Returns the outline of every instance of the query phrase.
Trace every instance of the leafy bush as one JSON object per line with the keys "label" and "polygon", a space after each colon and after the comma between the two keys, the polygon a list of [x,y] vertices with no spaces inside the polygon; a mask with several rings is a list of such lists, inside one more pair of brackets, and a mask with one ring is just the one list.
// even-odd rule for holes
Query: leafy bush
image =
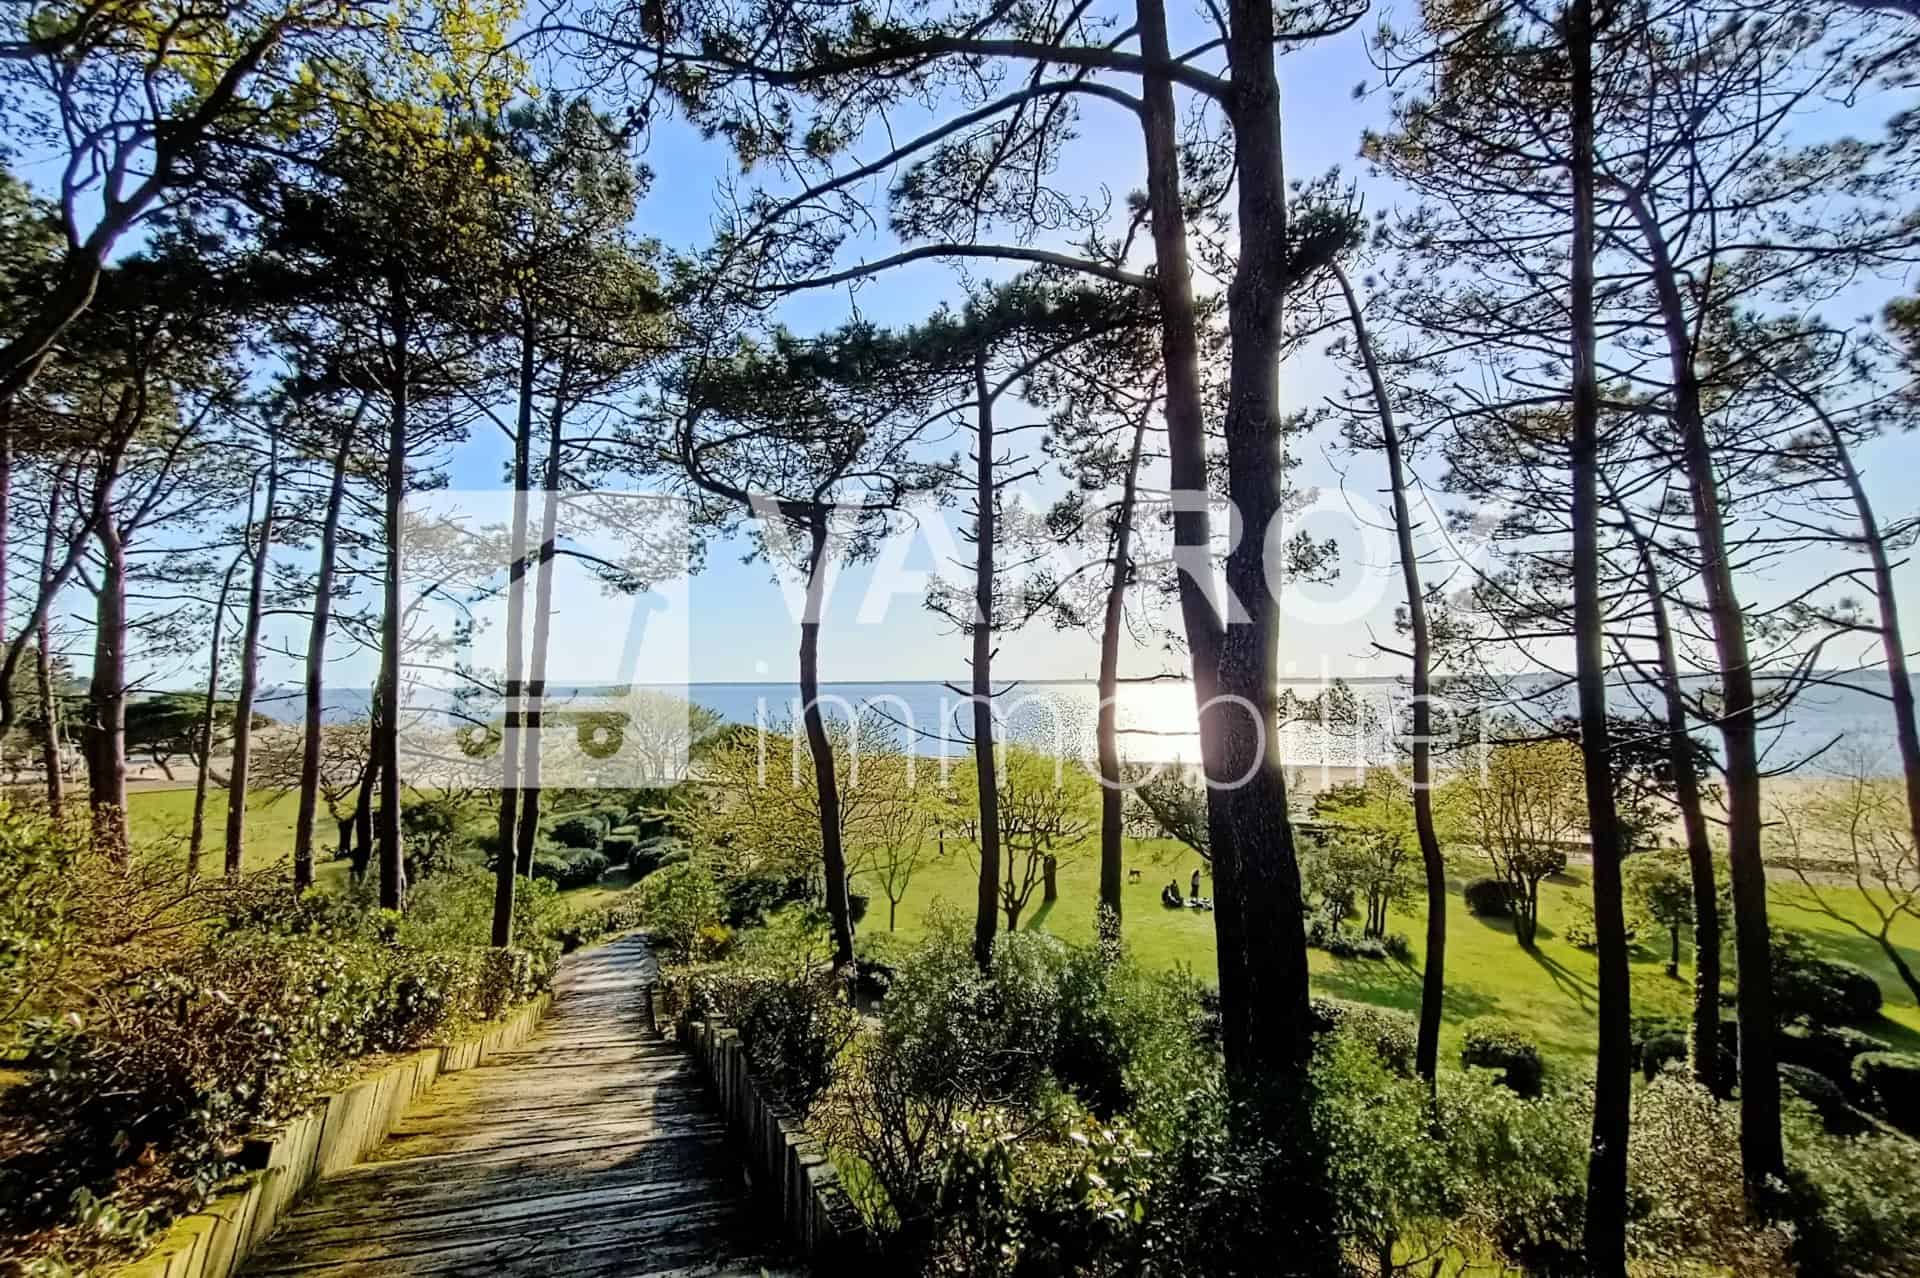
{"label": "leafy bush", "polygon": [[1783,1020],[1803,1017],[1816,1023],[1869,1020],[1881,1013],[1882,993],[1873,976],[1857,965],[1820,956],[1806,935],[1782,928],[1771,933],[1774,990],[1777,1013]]}
{"label": "leafy bush", "polygon": [[554,843],[562,847],[580,850],[598,848],[608,832],[609,827],[604,817],[594,813],[579,813],[565,818],[555,823],[550,832],[550,837]]}
{"label": "leafy bush", "polygon": [[[1442,1071],[1431,1096],[1422,1080],[1395,1072],[1369,1045],[1342,1032],[1325,1040],[1315,1058],[1315,1132],[1324,1149],[1340,1231],[1366,1273],[1426,1273],[1395,1266],[1408,1255],[1503,1257],[1536,1273],[1573,1272],[1554,1268],[1577,1256],[1584,1198],[1586,1117],[1560,1096],[1525,1102],[1481,1072]],[[1258,1264],[1242,1272],[1265,1272]]]}
{"label": "leafy bush", "polygon": [[555,927],[552,934],[563,953],[570,953],[587,944],[641,927],[645,921],[644,900],[638,888],[628,890],[604,905],[573,914]]}
{"label": "leafy bush", "polygon": [[1920,1143],[1892,1134],[1835,1135],[1789,1108],[1786,1125],[1791,1188],[1788,1203],[1796,1229],[1794,1256],[1801,1274],[1853,1278],[1871,1278],[1920,1272]]}
{"label": "leafy bush", "polygon": [[1507,1023],[1490,1018],[1480,1018],[1469,1022],[1463,1031],[1462,1065],[1498,1070],[1501,1084],[1523,1097],[1532,1098],[1539,1095],[1544,1081],[1545,1067],[1537,1045]]}
{"label": "leafy bush", "polygon": [[1468,882],[1463,889],[1463,899],[1469,911],[1477,917],[1511,917],[1513,913],[1513,889],[1507,881],[1499,878],[1483,877]]}
{"label": "leafy bush", "polygon": [[1639,1045],[1639,1066],[1644,1077],[1651,1082],[1671,1064],[1685,1065],[1689,1054],[1689,1038],[1685,1031],[1666,1030],[1651,1035]]}
{"label": "leafy bush", "polygon": [[1310,1003],[1317,1033],[1355,1043],[1368,1049],[1381,1064],[1398,1076],[1413,1076],[1417,1046],[1417,1021],[1411,1014],[1372,1005],[1316,996]]}
{"label": "leafy bush", "polygon": [[970,929],[953,915],[936,917],[930,938],[899,965],[882,1014],[881,1035],[905,1082],[917,1095],[961,1098],[970,1106],[1029,1098],[1035,1093],[1054,1058],[1061,1020],[1061,973],[1066,961],[1065,946],[1044,932],[1002,933],[996,941],[988,972],[982,973],[973,960]]}
{"label": "leafy bush", "polygon": [[720,918],[730,927],[738,928],[754,926],[783,905],[807,899],[810,890],[807,878],[772,875],[741,875],[727,879],[722,889],[724,905]]}
{"label": "leafy bush", "polygon": [[1792,1232],[1759,1221],[1748,1208],[1740,1160],[1737,1109],[1684,1077],[1669,1075],[1658,1078],[1635,1098],[1633,1126],[1628,1146],[1630,1191],[1637,1208],[1628,1237],[1631,1255],[1651,1274],[1730,1272],[1746,1278],[1787,1277],[1795,1272],[1789,1260]]}
{"label": "leafy bush", "polygon": [[[1307,944],[1338,958],[1383,960],[1389,958],[1393,949],[1388,939],[1368,935],[1324,914],[1316,914],[1309,922],[1307,932]],[[1399,941],[1403,947],[1407,944],[1402,936]]]}
{"label": "leafy bush", "polygon": [[608,869],[608,857],[596,850],[577,850],[570,852],[547,851],[536,853],[532,867],[533,878],[547,880],[563,891],[590,885],[599,881]]}
{"label": "leafy bush", "polygon": [[856,892],[849,892],[848,897],[849,920],[855,925],[860,924],[866,916],[870,903],[870,895]]}
{"label": "leafy bush", "polygon": [[662,869],[646,878],[639,886],[641,916],[650,938],[665,957],[682,962],[707,955],[717,948],[723,900],[719,885],[705,868],[695,863],[685,862]]}
{"label": "leafy bush", "polygon": [[1858,1055],[1852,1062],[1852,1077],[1857,1093],[1890,1122],[1909,1134],[1920,1136],[1920,1054],[1880,1051]]}
{"label": "leafy bush", "polygon": [[48,1067],[7,1096],[6,1124],[21,1132],[0,1172],[1,1225],[13,1231],[50,1223],[62,1213],[76,1188],[102,1185],[122,1158],[152,1148],[173,1158],[204,1187],[219,1178],[234,1135],[252,1126],[287,1118],[333,1081],[342,1066],[366,1053],[406,1051],[494,1014],[532,993],[543,977],[531,956],[479,949],[432,950],[322,930],[248,930],[209,935],[180,962],[145,973],[138,981],[96,989],[90,1017],[36,1022],[30,1048]]}
{"label": "leafy bush", "polygon": [[1779,1059],[1785,1063],[1801,1066],[1814,1071],[1843,1087],[1853,1085],[1853,1061],[1862,1054],[1884,1051],[1884,1044],[1869,1034],[1844,1026],[1809,1024],[1793,1024],[1783,1028],[1777,1038]]}
{"label": "leafy bush", "polygon": [[601,843],[600,849],[607,857],[611,865],[618,866],[627,864],[632,860],[634,851],[639,845],[639,834],[633,826],[614,828]]}
{"label": "leafy bush", "polygon": [[1871,1123],[1867,1116],[1853,1106],[1842,1087],[1826,1075],[1801,1065],[1781,1064],[1780,1076],[1783,1086],[1805,1103],[1817,1115],[1825,1129],[1838,1134],[1855,1135],[1870,1128]]}
{"label": "leafy bush", "polygon": [[922,1271],[989,1275],[1137,1273],[1146,1267],[1144,1219],[1157,1168],[1152,1154],[1127,1127],[1063,1115],[1036,1133],[1025,1116],[991,1111],[958,1119],[941,1144],[937,1173],[939,1228]]}
{"label": "leafy bush", "polygon": [[734,1014],[755,1071],[804,1114],[836,1078],[839,1061],[857,1033],[858,1018],[846,1002],[845,989],[829,968],[814,966],[777,974],[761,971],[745,1003]]}

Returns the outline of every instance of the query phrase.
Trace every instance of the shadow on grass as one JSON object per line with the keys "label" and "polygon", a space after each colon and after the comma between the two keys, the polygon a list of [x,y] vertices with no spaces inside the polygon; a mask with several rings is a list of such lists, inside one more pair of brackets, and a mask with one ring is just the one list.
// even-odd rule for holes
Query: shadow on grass
{"label": "shadow on grass", "polygon": [[[1421,1003],[1422,979],[1419,969],[1396,961],[1338,959],[1330,969],[1314,972],[1314,985],[1332,997],[1417,1012]],[[1446,1020],[1462,1020],[1489,1013],[1500,1005],[1500,999],[1472,987],[1448,983],[1443,1004]]]}
{"label": "shadow on grass", "polygon": [[1057,900],[1043,900],[1042,904],[1021,924],[1021,930],[1028,931],[1035,931],[1044,930],[1046,922],[1057,904]]}
{"label": "shadow on grass", "polygon": [[[1490,930],[1515,937],[1516,948],[1520,948],[1514,919],[1510,917],[1478,914],[1468,910],[1466,915]],[[1535,940],[1551,939],[1559,934],[1541,918],[1535,922]]]}
{"label": "shadow on grass", "polygon": [[1521,950],[1545,971],[1558,989],[1585,1012],[1594,1013],[1597,1007],[1597,987],[1594,982],[1575,973],[1557,961],[1536,948]]}

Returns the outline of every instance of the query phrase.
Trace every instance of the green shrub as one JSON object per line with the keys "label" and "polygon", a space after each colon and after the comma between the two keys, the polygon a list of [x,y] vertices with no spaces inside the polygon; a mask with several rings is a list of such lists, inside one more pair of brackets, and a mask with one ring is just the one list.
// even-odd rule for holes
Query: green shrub
{"label": "green shrub", "polygon": [[612,828],[600,845],[600,849],[608,858],[611,865],[617,866],[629,864],[633,860],[633,855],[640,842],[640,837],[637,828],[630,826]]}
{"label": "green shrub", "polygon": [[1791,1189],[1786,1202],[1796,1228],[1794,1254],[1800,1274],[1837,1278],[1879,1278],[1920,1272],[1920,1142],[1881,1132],[1852,1135],[1828,1133],[1818,1122],[1788,1109],[1786,1128]]}
{"label": "green shrub", "polygon": [[1688,1078],[1670,1075],[1658,1078],[1636,1096],[1628,1150],[1630,1195],[1635,1209],[1627,1241],[1638,1272],[1657,1274],[1734,1273],[1746,1278],[1790,1274],[1791,1231],[1765,1222],[1749,1209],[1741,1166],[1737,1105],[1722,1101]]}
{"label": "green shrub", "polygon": [[1522,1097],[1531,1098],[1539,1095],[1544,1081],[1545,1067],[1538,1047],[1510,1024],[1490,1018],[1479,1018],[1468,1023],[1463,1030],[1462,1065],[1500,1070],[1500,1083]]}
{"label": "green shrub", "polygon": [[1653,1034],[1639,1045],[1639,1067],[1644,1077],[1650,1082],[1673,1063],[1684,1067],[1689,1057],[1689,1038],[1687,1032],[1666,1030]]}
{"label": "green shrub", "polygon": [[562,819],[554,824],[549,836],[555,844],[565,848],[578,849],[596,849],[608,833],[609,827],[604,817],[594,813],[578,813]]}
{"label": "green shrub", "polygon": [[596,850],[576,850],[571,852],[558,852],[552,851],[536,853],[532,868],[533,878],[547,880],[563,891],[590,885],[599,881],[608,869],[608,857]]}
{"label": "green shrub", "polygon": [[921,1097],[958,1098],[969,1106],[1030,1098],[1047,1075],[1055,1054],[1061,1019],[1061,973],[1067,955],[1061,943],[1044,932],[1001,933],[997,938],[988,972],[982,973],[973,960],[971,929],[954,915],[937,916],[928,939],[899,965],[882,1012],[881,1035],[904,1084]]}
{"label": "green shrub", "polygon": [[643,926],[645,919],[644,899],[638,888],[631,888],[602,906],[569,915],[554,927],[552,935],[563,953],[568,953],[607,937],[634,930]]}
{"label": "green shrub", "polygon": [[1381,1064],[1400,1077],[1411,1077],[1414,1071],[1417,1043],[1417,1021],[1413,1014],[1366,1004],[1315,996],[1310,1003],[1317,1033],[1356,1043],[1370,1050]]}
{"label": "green shrub", "polygon": [[1463,890],[1463,900],[1470,912],[1479,917],[1511,917],[1513,913],[1513,889],[1505,879],[1484,877],[1467,882]]}
{"label": "green shrub", "polygon": [[1880,1051],[1858,1055],[1852,1062],[1852,1076],[1857,1094],[1891,1123],[1911,1135],[1920,1136],[1920,1054]]}
{"label": "green shrub", "polygon": [[1859,1055],[1886,1050],[1884,1044],[1869,1034],[1844,1026],[1812,1024],[1793,1024],[1783,1028],[1777,1038],[1779,1060],[1815,1071],[1844,1088],[1853,1084],[1853,1062]]}
{"label": "green shrub", "polygon": [[1828,1131],[1853,1136],[1871,1127],[1868,1117],[1853,1106],[1842,1087],[1826,1075],[1801,1065],[1781,1064],[1780,1076],[1783,1086],[1808,1105]]}
{"label": "green shrub", "polygon": [[1869,1020],[1880,1014],[1882,993],[1873,976],[1857,965],[1821,956],[1807,936],[1783,927],[1771,933],[1774,994],[1777,1014],[1784,1020],[1802,1018],[1819,1023]]}
{"label": "green shrub", "polygon": [[646,878],[639,886],[642,925],[665,958],[684,962],[714,948],[715,928],[721,925],[723,899],[719,885],[704,867],[688,861],[662,869]]}

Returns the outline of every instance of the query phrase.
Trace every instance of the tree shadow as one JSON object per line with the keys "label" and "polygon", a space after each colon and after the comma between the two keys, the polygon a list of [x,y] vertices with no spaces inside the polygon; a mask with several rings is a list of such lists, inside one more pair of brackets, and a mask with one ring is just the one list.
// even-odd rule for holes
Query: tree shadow
{"label": "tree shadow", "polygon": [[[1331,968],[1314,972],[1313,984],[1331,997],[1417,1012],[1421,1003],[1422,981],[1420,968],[1393,960],[1337,959]],[[1463,1020],[1488,1013],[1500,1005],[1500,999],[1463,984],[1448,983],[1443,1003],[1444,1013],[1447,1020]]]}
{"label": "tree shadow", "polygon": [[1021,930],[1028,931],[1044,930],[1045,924],[1058,902],[1054,900],[1044,900],[1021,925]]}
{"label": "tree shadow", "polygon": [[1594,1013],[1597,1007],[1598,990],[1594,982],[1580,976],[1536,948],[1521,951],[1545,970],[1556,986],[1585,1012]]}

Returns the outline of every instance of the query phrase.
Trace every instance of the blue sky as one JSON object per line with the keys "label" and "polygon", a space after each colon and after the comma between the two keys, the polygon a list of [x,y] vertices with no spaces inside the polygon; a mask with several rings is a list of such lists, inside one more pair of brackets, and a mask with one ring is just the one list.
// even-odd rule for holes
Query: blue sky
{"label": "blue sky", "polygon": [[[1398,674],[1399,663],[1372,650],[1373,639],[1390,640],[1399,579],[1390,547],[1377,526],[1348,512],[1379,500],[1379,458],[1343,456],[1328,431],[1300,445],[1299,483],[1322,492],[1313,531],[1342,541],[1342,581],[1282,627],[1281,673],[1301,676]],[[788,603],[764,563],[742,563],[745,542],[714,543],[684,600],[686,673],[694,682],[788,680],[796,673],[797,628]],[[1336,165],[1361,182],[1370,209],[1393,209],[1402,194],[1369,175],[1355,156],[1363,128],[1383,121],[1386,104],[1379,93],[1356,101],[1354,86],[1379,80],[1365,53],[1370,21],[1280,61],[1290,176],[1309,179]],[[921,607],[915,590],[891,596],[877,615],[871,605],[872,570],[856,567],[844,573],[827,611],[821,670],[826,680],[963,679],[967,641]],[[680,249],[696,249],[712,235],[718,183],[739,173],[730,152],[679,123],[663,119],[648,139],[644,158],[656,176],[636,218],[635,231]],[[884,324],[911,324],[960,291],[952,267],[924,262],[861,285],[798,295],[784,305],[779,318],[801,333],[832,327],[856,313]],[[584,682],[616,660],[634,626],[634,602],[606,596],[580,576],[568,575],[559,592],[551,663],[555,680]],[[1106,104],[1090,100],[1059,181],[1071,190],[1107,189],[1117,206],[1143,179],[1137,124]],[[1001,639],[995,668],[1009,678],[1091,678],[1098,657],[1091,637],[1041,624]],[[498,494],[507,453],[505,440],[485,423],[448,461],[450,487]],[[1911,440],[1879,443],[1862,461],[1875,497],[1888,517],[1911,509],[1911,492],[1898,461],[1912,453]],[[1314,404],[1339,387],[1339,378],[1315,352],[1292,359],[1282,373],[1282,398],[1290,409]],[[1180,656],[1144,646],[1127,653],[1129,674],[1180,668]],[[375,662],[365,653],[342,656],[330,677],[343,686],[370,682]],[[927,540],[919,537],[896,568],[924,572],[939,566]],[[885,253],[887,243],[849,244],[841,263]],[[292,659],[274,659],[268,681],[292,680],[298,671]],[[1176,46],[1201,31],[1193,16],[1177,14]],[[289,622],[275,638],[297,651],[302,631]],[[1907,598],[1920,591],[1920,570],[1901,571]],[[1867,103],[1866,120],[1892,113],[1895,103]],[[641,681],[678,677],[679,671],[639,670]],[[1057,485],[1042,481],[1031,496],[1043,503]],[[859,149],[862,160],[886,144],[877,136]],[[870,185],[876,200],[885,194],[884,177]]]}

